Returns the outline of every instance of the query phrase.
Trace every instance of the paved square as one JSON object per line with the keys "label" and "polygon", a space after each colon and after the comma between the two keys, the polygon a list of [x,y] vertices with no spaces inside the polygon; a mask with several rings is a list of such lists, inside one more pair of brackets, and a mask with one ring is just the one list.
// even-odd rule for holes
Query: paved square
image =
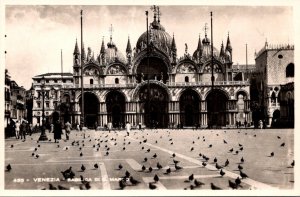
{"label": "paved square", "polygon": [[[245,129],[241,130],[235,129],[211,130],[162,130],[147,130],[141,131],[133,130],[128,137],[125,131],[100,131],[88,130],[83,132],[72,131],[69,142],[62,140],[58,143],[54,143],[53,133],[47,133],[48,138],[53,140],[44,142],[38,142],[39,134],[28,135],[25,142],[11,138],[5,140],[5,166],[10,164],[13,169],[5,172],[5,189],[49,189],[49,184],[55,187],[64,187],[68,189],[91,189],[120,190],[121,177],[125,176],[127,170],[130,174],[127,179],[121,183],[123,190],[149,189],[149,183],[160,190],[187,189],[211,189],[211,183],[220,188],[230,190],[229,180],[233,182],[240,176],[239,165],[243,167],[242,172],[247,174],[248,178],[242,179],[237,189],[241,190],[256,189],[292,189],[294,185],[294,169],[291,165],[294,159],[294,129],[269,129],[265,130]],[[76,176],[72,179],[64,179],[62,172],[66,170],[71,166]],[[220,166],[225,174],[223,178],[216,166]],[[131,176],[140,183],[134,184],[129,180]],[[175,169],[174,161],[179,161],[177,165],[183,169]],[[195,186],[195,179],[205,185]],[[153,178],[156,174],[160,179],[155,183]],[[163,169],[158,169],[157,162],[161,165]],[[224,166],[228,158],[229,164]],[[166,172],[170,167],[171,173]],[[206,162],[205,157],[210,159]],[[270,156],[273,151],[274,156]],[[206,163],[205,168],[202,163]],[[121,164],[122,169],[118,169]],[[146,169],[142,170],[143,165]],[[85,169],[81,170],[83,165]],[[193,173],[193,177],[189,178]]]}

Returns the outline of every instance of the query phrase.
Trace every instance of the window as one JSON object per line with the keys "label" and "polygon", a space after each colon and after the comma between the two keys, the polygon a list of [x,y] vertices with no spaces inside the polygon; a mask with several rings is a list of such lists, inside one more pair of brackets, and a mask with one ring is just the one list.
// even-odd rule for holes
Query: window
{"label": "window", "polygon": [[46,80],[46,83],[49,83],[49,80]]}
{"label": "window", "polygon": [[39,102],[37,102],[37,108],[41,108],[41,103]]}
{"label": "window", "polygon": [[93,79],[90,79],[90,84],[93,84]]}
{"label": "window", "polygon": [[54,80],[54,83],[57,83],[57,80]]}
{"label": "window", "polygon": [[185,76],[185,82],[189,82],[189,77],[187,76]]}
{"label": "window", "polygon": [[65,79],[61,80],[64,82],[62,83],[66,83],[66,80]]}
{"label": "window", "polygon": [[49,102],[46,102],[46,108],[49,108]]}
{"label": "window", "polygon": [[294,65],[295,64],[291,63],[287,65],[289,66],[286,67],[286,77],[294,77]]}
{"label": "window", "polygon": [[275,103],[276,101],[276,96],[274,91],[271,95],[271,103]]}
{"label": "window", "polygon": [[119,79],[117,78],[115,78],[115,84],[119,84]]}

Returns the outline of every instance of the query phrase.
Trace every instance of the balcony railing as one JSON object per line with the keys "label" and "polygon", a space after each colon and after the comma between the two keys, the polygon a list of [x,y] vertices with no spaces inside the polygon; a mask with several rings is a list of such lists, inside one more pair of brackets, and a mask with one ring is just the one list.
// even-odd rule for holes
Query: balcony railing
{"label": "balcony railing", "polygon": [[[84,84],[84,88],[132,88],[136,87],[139,83],[131,83],[127,84]],[[210,82],[168,82],[164,85],[172,87],[175,86],[211,86],[212,83]],[[250,82],[248,81],[215,81],[214,85],[217,86],[223,86],[230,85],[228,86],[237,85],[250,85]],[[69,85],[62,85],[62,88],[68,89],[69,88],[79,88],[82,86],[77,84],[76,85],[72,84]]]}

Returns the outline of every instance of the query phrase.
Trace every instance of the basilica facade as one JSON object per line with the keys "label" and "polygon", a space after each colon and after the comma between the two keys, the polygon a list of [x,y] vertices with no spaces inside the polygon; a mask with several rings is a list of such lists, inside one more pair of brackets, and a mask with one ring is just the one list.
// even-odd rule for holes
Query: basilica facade
{"label": "basilica facade", "polygon": [[[119,50],[111,35],[109,42],[105,46],[104,39],[100,48],[100,54],[95,56],[89,47],[87,53],[83,50],[82,55],[76,40],[73,56],[73,64],[72,83],[64,84],[58,87],[61,97],[61,106],[69,106],[65,108],[53,108],[52,116],[61,117],[62,121],[69,121],[74,124],[81,122],[82,93],[81,88],[81,75],[83,75],[84,97],[84,122],[87,127],[104,127],[109,121],[115,128],[128,122],[132,125],[143,125],[147,127],[155,126],[161,128],[180,125],[184,127],[189,127],[197,125],[204,128],[211,127],[234,127],[236,122],[249,123],[253,120],[250,110],[250,82],[243,77],[237,80],[233,62],[233,51],[228,34],[226,45],[221,45],[219,50],[212,46],[206,31],[203,40],[199,36],[198,47],[189,55],[187,43],[185,46],[185,54],[177,54],[176,39],[168,33],[162,24],[158,15],[154,12],[153,20],[149,26],[149,31],[142,33],[132,48],[129,37],[125,55]],[[214,77],[214,84],[212,87],[212,72]],[[84,68],[81,74],[81,64]]]}

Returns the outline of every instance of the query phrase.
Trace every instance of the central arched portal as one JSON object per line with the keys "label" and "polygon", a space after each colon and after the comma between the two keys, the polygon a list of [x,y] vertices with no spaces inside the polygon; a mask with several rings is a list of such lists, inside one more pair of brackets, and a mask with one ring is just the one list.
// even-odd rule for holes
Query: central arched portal
{"label": "central arched portal", "polygon": [[[96,95],[90,92],[85,92],[84,95],[84,106],[85,126],[87,126],[89,128],[95,128],[95,125],[98,124],[98,119],[97,119],[99,107],[99,101]],[[80,105],[81,107],[81,97],[79,100]]]}
{"label": "central arched portal", "polygon": [[208,125],[210,128],[213,127],[217,127],[226,126],[226,107],[228,99],[227,98],[225,94],[219,90],[213,90],[213,91],[209,93],[206,99],[207,104],[208,120]]}
{"label": "central arched portal", "polygon": [[194,126],[198,124],[199,124],[199,106],[200,102],[198,94],[193,90],[189,90],[191,89],[184,91],[180,98],[180,112],[181,118],[180,116],[181,122],[184,126]]}
{"label": "central arched portal", "polygon": [[154,128],[167,128],[169,122],[168,115],[168,104],[169,98],[167,93],[165,89],[164,89],[160,86],[156,84],[146,84],[140,89],[139,94],[139,99],[144,110],[144,123],[147,127]]}
{"label": "central arched portal", "polygon": [[114,127],[118,128],[122,125],[125,125],[125,99],[124,95],[117,91],[112,91],[108,93],[106,97],[106,102],[108,117],[108,122],[111,122],[113,126]]}

